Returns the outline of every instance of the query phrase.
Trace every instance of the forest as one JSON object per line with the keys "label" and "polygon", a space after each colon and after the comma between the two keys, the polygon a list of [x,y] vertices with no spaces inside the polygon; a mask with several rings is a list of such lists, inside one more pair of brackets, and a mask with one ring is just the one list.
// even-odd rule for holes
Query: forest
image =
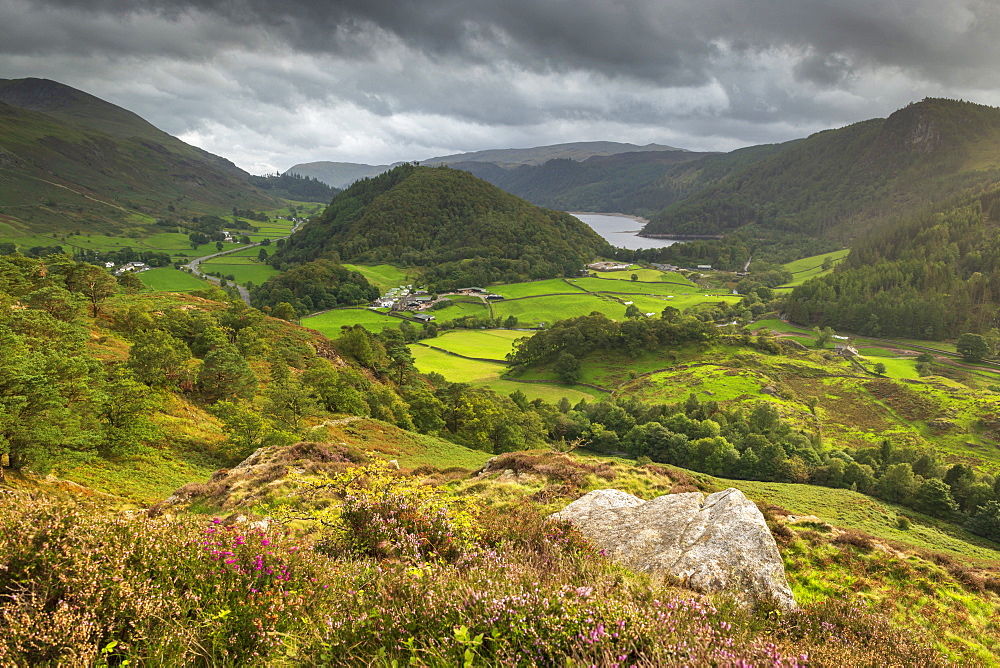
{"label": "forest", "polygon": [[372,264],[389,263],[405,267],[425,267],[427,283],[434,289],[576,275],[589,259],[611,250],[605,241],[590,228],[569,214],[540,209],[460,170],[403,165],[384,174],[357,182],[335,198],[321,217],[310,222],[269,259],[269,263],[280,270],[321,257]]}
{"label": "forest", "polygon": [[796,287],[787,300],[787,315],[796,322],[829,326],[871,336],[910,337],[932,340],[956,337],[965,332],[984,333],[997,327],[996,301],[1000,294],[1000,244],[997,240],[1000,189],[994,189],[979,196],[967,198],[940,211],[902,217],[858,239],[844,263],[831,274]]}

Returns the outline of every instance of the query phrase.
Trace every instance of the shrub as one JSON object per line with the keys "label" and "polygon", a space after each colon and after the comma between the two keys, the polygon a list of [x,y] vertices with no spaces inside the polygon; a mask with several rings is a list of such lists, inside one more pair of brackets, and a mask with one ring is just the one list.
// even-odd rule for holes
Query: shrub
{"label": "shrub", "polygon": [[398,474],[384,460],[376,460],[369,464],[350,468],[336,474],[297,479],[301,491],[312,494],[322,490],[330,492],[340,499],[339,505],[319,510],[306,516],[319,521],[332,530],[332,542],[355,553],[375,557],[393,557],[417,561],[432,559],[457,560],[466,550],[474,537],[474,527],[470,500],[456,496],[444,488],[421,484],[415,479]]}

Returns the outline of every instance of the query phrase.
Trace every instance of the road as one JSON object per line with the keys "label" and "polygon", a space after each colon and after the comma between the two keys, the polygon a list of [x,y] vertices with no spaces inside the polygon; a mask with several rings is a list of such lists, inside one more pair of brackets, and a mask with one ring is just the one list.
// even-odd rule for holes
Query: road
{"label": "road", "polygon": [[[223,251],[197,258],[188,263],[185,267],[200,278],[217,285],[221,284],[221,279],[203,273],[199,268],[201,262],[261,245],[260,242]],[[249,306],[250,304],[250,295],[248,290],[243,286],[232,282],[227,283],[236,287],[242,300]]]}
{"label": "road", "polygon": [[[199,265],[204,261],[262,245],[259,242],[227,250],[221,251],[194,259],[184,267],[188,269],[194,274],[203,279],[217,285],[221,284],[221,279],[207,275],[199,269]],[[229,280],[228,285],[232,285],[236,287],[242,299],[246,305],[250,306],[250,295],[248,290],[243,286]],[[292,234],[299,228],[300,223],[296,222],[291,229]],[[278,237],[282,239],[289,237]]]}

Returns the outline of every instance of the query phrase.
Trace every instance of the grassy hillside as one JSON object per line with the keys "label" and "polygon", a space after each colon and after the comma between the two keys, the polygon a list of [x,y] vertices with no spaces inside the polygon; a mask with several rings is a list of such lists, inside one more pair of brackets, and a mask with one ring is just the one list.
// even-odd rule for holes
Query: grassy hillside
{"label": "grassy hillside", "polygon": [[0,171],[5,183],[0,221],[22,233],[57,232],[61,235],[74,230],[108,233],[136,230],[144,234],[157,219],[213,213],[226,214],[234,208],[274,209],[281,202],[250,184],[248,175],[226,160],[186,144],[156,128],[130,112],[62,84],[42,79],[0,80]]}
{"label": "grassy hillside", "polygon": [[894,113],[887,119],[874,119],[836,130],[828,130],[787,146],[772,156],[734,172],[718,182],[669,207],[652,219],[645,232],[709,234],[726,232],[750,225],[784,232],[849,239],[886,217],[944,200],[997,179],[999,163],[996,148],[1000,143],[1000,110],[970,103],[928,98]]}

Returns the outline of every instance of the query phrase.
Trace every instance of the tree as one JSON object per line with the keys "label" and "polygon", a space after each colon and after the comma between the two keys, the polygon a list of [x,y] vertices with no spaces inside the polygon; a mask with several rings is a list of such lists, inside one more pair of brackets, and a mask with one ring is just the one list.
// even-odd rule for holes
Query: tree
{"label": "tree", "polygon": [[272,380],[265,393],[264,414],[283,431],[295,434],[301,430],[303,418],[314,413],[318,407],[309,390],[302,382],[299,376],[291,374],[286,364],[279,361],[272,361]]}
{"label": "tree", "polygon": [[912,504],[914,508],[933,515],[945,516],[956,511],[958,506],[953,497],[949,485],[939,478],[930,478],[921,483],[914,494]]}
{"label": "tree", "polygon": [[815,326],[812,331],[816,334],[816,339],[815,346],[818,348],[824,348],[828,344],[835,334],[835,332],[832,328],[828,327],[822,329],[818,326]]}
{"label": "tree", "polygon": [[876,492],[879,497],[891,502],[905,504],[912,498],[917,486],[917,482],[909,463],[904,462],[889,466],[885,473],[876,484]]}
{"label": "tree", "polygon": [[960,336],[956,343],[956,349],[966,361],[975,362],[981,361],[989,355],[990,348],[986,338],[979,334],[965,333]]}
{"label": "tree", "polygon": [[117,277],[117,284],[128,294],[134,294],[145,289],[145,285],[136,273],[131,271],[125,271]]}
{"label": "tree", "polygon": [[150,441],[159,437],[160,432],[148,419],[147,414],[154,406],[148,388],[143,384],[136,381],[123,366],[113,370],[99,395],[97,415],[102,427],[102,442],[101,449],[104,453],[119,456],[135,453],[140,450],[144,441]]}
{"label": "tree", "polygon": [[627,308],[625,312],[625,317],[634,319],[642,317],[643,315],[642,311],[634,304],[630,304]]}
{"label": "tree", "polygon": [[100,313],[100,304],[114,294],[117,283],[114,277],[103,268],[87,264],[78,264],[72,269],[67,281],[67,286],[71,291],[81,293],[90,301],[93,318]]}
{"label": "tree", "polygon": [[212,411],[223,423],[223,430],[227,435],[233,447],[231,453],[234,459],[243,459],[259,448],[281,439],[281,432],[277,432],[258,410],[247,404],[221,400],[213,406]]}
{"label": "tree", "polygon": [[215,243],[217,251],[221,251],[224,249],[224,245],[222,241],[219,241]]}
{"label": "tree", "polygon": [[634,274],[631,274],[630,280],[634,282],[637,282],[639,278],[637,274],[633,273]]}
{"label": "tree", "polygon": [[267,259],[268,259],[269,255],[266,249],[260,248],[258,255],[258,262],[266,263]]}
{"label": "tree", "polygon": [[271,315],[276,318],[282,319],[288,321],[292,321],[296,319],[296,313],[294,308],[287,302],[281,302],[271,310]]}
{"label": "tree", "polygon": [[197,375],[197,388],[206,402],[214,403],[225,397],[246,398],[252,397],[257,386],[257,379],[246,361],[233,345],[228,343],[210,351],[206,355]]}
{"label": "tree", "polygon": [[136,333],[126,364],[137,380],[151,387],[175,387],[189,376],[188,363],[192,355],[184,343],[163,330],[151,330]]}
{"label": "tree", "polygon": [[874,373],[880,375],[884,375],[887,369],[885,364],[881,362],[874,363],[873,369]]}
{"label": "tree", "polygon": [[554,369],[557,374],[564,384],[570,385],[574,384],[579,380],[580,372],[580,361],[571,353],[563,351],[559,356],[555,364]]}
{"label": "tree", "polygon": [[973,517],[965,523],[966,528],[971,532],[977,535],[985,537],[994,541],[1000,542],[1000,502],[993,500],[985,503]]}

